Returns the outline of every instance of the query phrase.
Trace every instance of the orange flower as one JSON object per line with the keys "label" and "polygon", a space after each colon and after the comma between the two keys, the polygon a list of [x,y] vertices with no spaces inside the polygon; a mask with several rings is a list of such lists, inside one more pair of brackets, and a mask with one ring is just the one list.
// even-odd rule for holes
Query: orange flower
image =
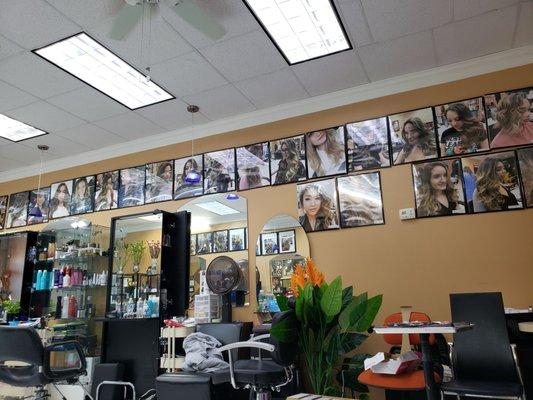
{"label": "orange flower", "polygon": [[312,286],[319,286],[323,284],[324,282],[324,277],[323,273],[319,271],[314,262],[311,258],[306,258],[307,264],[307,277]]}
{"label": "orange flower", "polygon": [[297,264],[295,268],[295,272],[292,274],[291,279],[291,290],[293,293],[295,297],[299,297],[300,291],[305,285],[305,272],[301,265]]}

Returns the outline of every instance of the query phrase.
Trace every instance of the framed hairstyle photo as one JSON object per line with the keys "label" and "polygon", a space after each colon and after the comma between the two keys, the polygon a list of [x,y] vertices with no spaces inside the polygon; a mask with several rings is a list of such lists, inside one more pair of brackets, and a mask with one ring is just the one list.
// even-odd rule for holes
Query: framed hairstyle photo
{"label": "framed hairstyle photo", "polygon": [[208,254],[213,252],[213,234],[212,232],[209,232],[205,233],[198,233],[197,236],[197,254]]}
{"label": "framed hairstyle photo", "polygon": [[3,230],[5,227],[7,210],[8,206],[8,202],[9,196],[7,195],[4,195],[0,196],[0,230]]}
{"label": "framed hairstyle photo", "polygon": [[143,205],[145,197],[145,165],[133,167],[120,170],[120,181],[118,197],[118,207],[121,208]]}
{"label": "framed hairstyle photo", "polygon": [[7,228],[12,228],[25,226],[27,225],[27,221],[29,198],[29,191],[25,191],[9,195],[9,204],[7,212]]}
{"label": "framed hairstyle photo", "polygon": [[247,249],[246,242],[246,228],[238,228],[234,229],[229,229],[229,251],[238,251]]}
{"label": "framed hairstyle photo", "polygon": [[118,207],[119,172],[118,170],[97,174],[96,177],[96,185],[94,199],[94,211],[100,211],[114,209]]}
{"label": "framed hairstyle photo", "polygon": [[344,126],[339,127],[330,128],[307,133],[305,135],[307,164],[307,177],[310,179],[347,173]]}
{"label": "framed hairstyle photo", "polygon": [[196,156],[187,157],[174,160],[174,200],[194,197],[203,195],[203,155],[194,155]]}
{"label": "framed hairstyle photo", "polygon": [[256,144],[239,147],[236,148],[237,169],[238,183],[238,191],[246,190],[270,185],[270,151],[268,141]]}
{"label": "framed hairstyle photo", "polygon": [[[48,222],[49,209],[50,193],[50,187],[45,187],[43,188],[37,189],[30,191],[30,195],[28,209],[28,220],[27,218],[28,225],[30,225]],[[41,215],[39,218],[37,210],[40,211]]]}
{"label": "framed hairstyle photo", "polygon": [[72,193],[73,184],[73,180],[63,181],[64,182],[53,183],[51,186],[51,194],[49,210],[49,218],[52,219],[58,218],[65,217],[70,215],[70,208]]}
{"label": "framed hairstyle photo", "polygon": [[232,148],[203,154],[204,156],[203,160],[204,172],[204,194],[222,193],[235,190],[235,149]]}
{"label": "framed hairstyle photo", "polygon": [[436,145],[437,139],[436,131],[433,116],[433,111],[431,107],[395,114],[389,116],[390,132],[393,164],[397,165],[411,162],[437,158],[438,154]]}
{"label": "framed hairstyle photo", "polygon": [[195,234],[191,234],[190,237],[190,254],[191,256],[196,255],[197,251],[197,235]]}
{"label": "framed hairstyle photo", "polygon": [[390,165],[389,136],[388,131],[387,117],[382,117],[374,119],[358,122],[351,123],[346,125],[346,145],[348,161],[348,171],[350,172],[387,167],[391,166]]}
{"label": "framed hairstyle photo", "polygon": [[440,156],[443,157],[472,153],[489,150],[489,146],[485,114],[485,110],[482,97],[476,97],[471,99],[440,105],[434,107],[435,117],[438,135]]}
{"label": "framed hairstyle photo", "polygon": [[376,225],[380,225],[385,223],[380,179],[379,171],[357,175],[341,177],[337,178],[340,212],[340,223],[342,228],[346,228]]}
{"label": "framed hairstyle photo", "polygon": [[296,252],[296,237],[295,230],[288,230],[286,231],[282,231],[278,232],[279,246],[280,248],[279,253],[292,253]]}
{"label": "framed hairstyle photo", "polygon": [[512,210],[524,208],[521,190],[520,174],[518,168],[518,163],[514,151],[505,151],[507,152],[495,153],[465,157],[461,158],[466,191],[466,196],[468,204],[468,210],[475,213]]}
{"label": "framed hairstyle photo", "polygon": [[73,180],[73,191],[71,200],[70,205],[70,211],[71,215],[75,215],[88,213],[93,212],[93,201],[95,190],[95,176],[91,175],[91,176],[80,177]]}
{"label": "framed hairstyle photo", "polygon": [[261,250],[262,248],[261,254],[266,255],[279,254],[278,234],[274,232],[275,233],[265,233],[261,234]]}
{"label": "framed hairstyle photo", "polygon": [[228,250],[228,230],[219,230],[221,231],[217,231],[213,232],[213,252],[216,253],[227,252]]}
{"label": "framed hairstyle photo", "polygon": [[530,208],[533,207],[533,147],[528,147],[526,148],[518,149],[517,154],[522,182],[524,195],[524,200],[526,207]]}
{"label": "framed hairstyle photo", "polygon": [[339,228],[339,222],[337,206],[337,195],[335,179],[333,178],[314,182],[299,184],[297,186],[297,200],[299,221],[306,232],[310,232],[321,231]]}
{"label": "framed hairstyle photo", "polygon": [[163,161],[147,164],[146,165],[145,203],[152,203],[165,201],[173,199],[174,164],[172,160]]}
{"label": "framed hairstyle photo", "polygon": [[307,178],[305,139],[305,135],[300,135],[289,138],[281,139],[270,142],[270,151],[271,157],[270,162],[271,184],[275,185],[303,181]]}
{"label": "framed hairstyle photo", "polygon": [[258,256],[262,255],[261,246],[261,235],[259,235],[257,241],[255,251],[256,249],[256,256]]}
{"label": "framed hairstyle photo", "polygon": [[453,160],[442,160],[423,163],[417,163],[412,165],[412,169],[414,185],[416,205],[416,214],[418,218],[444,216],[460,214],[466,214],[466,207],[465,194],[462,176],[461,162],[458,158]]}

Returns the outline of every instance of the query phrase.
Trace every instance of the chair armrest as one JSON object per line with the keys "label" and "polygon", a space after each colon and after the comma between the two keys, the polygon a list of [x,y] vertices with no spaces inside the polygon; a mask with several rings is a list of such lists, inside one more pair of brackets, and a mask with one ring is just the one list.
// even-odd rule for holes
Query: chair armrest
{"label": "chair armrest", "polygon": [[[81,375],[86,373],[86,360],[84,352],[79,342],[75,341],[65,341],[52,344],[44,348],[43,373],[48,379],[54,380],[70,377],[74,374]],[[56,371],[53,371],[50,364],[51,359],[50,358],[52,352],[60,352],[63,351],[75,351],[77,354],[81,365],[78,367],[62,368]]]}
{"label": "chair armrest", "polygon": [[248,342],[255,341],[260,341],[264,339],[269,339],[270,337],[270,333],[266,333],[268,334],[263,334],[255,336],[249,339]]}

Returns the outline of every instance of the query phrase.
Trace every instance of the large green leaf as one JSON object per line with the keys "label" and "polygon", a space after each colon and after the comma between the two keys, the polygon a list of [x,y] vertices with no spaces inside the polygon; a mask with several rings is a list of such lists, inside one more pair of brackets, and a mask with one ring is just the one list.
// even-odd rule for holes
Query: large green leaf
{"label": "large green leaf", "polygon": [[359,346],[365,341],[368,336],[360,333],[347,333],[343,338],[341,342],[341,346],[342,354],[347,353],[353,350]]}
{"label": "large green leaf", "polygon": [[309,303],[310,306],[314,305],[313,304],[313,286],[308,283],[307,283],[304,288],[303,293],[303,298],[305,302]]}
{"label": "large green leaf", "polygon": [[366,303],[366,309],[364,313],[358,320],[355,326],[355,330],[359,332],[364,332],[368,330],[372,324],[381,306],[383,297],[382,295],[378,295],[369,299]]}
{"label": "large green leaf", "polygon": [[323,312],[327,317],[332,317],[336,315],[340,312],[342,304],[342,278],[339,276],[330,283],[330,284],[322,297],[320,305]]}
{"label": "large green leaf", "polygon": [[303,315],[303,301],[304,303],[303,296],[301,295],[296,299],[295,306],[295,312],[296,316],[299,321],[303,321],[304,316]]}
{"label": "large green leaf", "polygon": [[277,303],[280,309],[280,311],[287,311],[289,310],[289,306],[288,303],[289,299],[286,296],[282,295],[277,295],[276,298]]}
{"label": "large green leaf", "polygon": [[351,286],[347,286],[349,287],[344,288],[342,294],[342,306],[345,307],[352,301],[353,297],[353,287]]}
{"label": "large green leaf", "polygon": [[275,339],[281,342],[286,343],[293,343],[297,341],[297,329],[296,320],[292,314],[273,325],[270,331],[271,336]]}

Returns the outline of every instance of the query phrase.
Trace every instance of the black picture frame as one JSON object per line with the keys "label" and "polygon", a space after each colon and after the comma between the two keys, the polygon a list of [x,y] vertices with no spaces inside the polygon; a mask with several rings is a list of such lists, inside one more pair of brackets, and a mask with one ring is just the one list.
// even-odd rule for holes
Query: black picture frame
{"label": "black picture frame", "polygon": [[261,238],[261,234],[259,234],[257,240],[257,242],[255,248],[255,255],[257,256],[261,256],[262,254]]}
{"label": "black picture frame", "polygon": [[[269,141],[270,153],[271,154],[270,163],[271,185],[274,186],[285,184],[295,183],[305,181],[307,180],[307,166],[306,147],[305,134],[301,134],[290,137]],[[278,166],[282,157],[282,147],[284,143],[289,147],[293,146],[293,150],[298,156],[301,166],[299,166],[294,177],[289,180],[282,180],[278,179]],[[291,140],[294,145],[289,144]],[[294,141],[299,139],[299,143]]]}
{"label": "black picture frame", "polygon": [[[236,171],[235,148],[227,148],[221,150],[205,153],[203,155],[204,194],[224,193],[234,191],[236,190]],[[220,173],[226,169],[227,173]]]}
{"label": "black picture frame", "polygon": [[[125,208],[143,205],[145,200],[145,164],[133,167],[121,169],[119,171],[119,181],[118,204],[118,208]],[[131,184],[129,188],[126,187],[126,176]]]}
{"label": "black picture frame", "polygon": [[[174,186],[173,199],[177,200],[201,196],[204,194],[203,177],[203,154],[198,154],[180,158],[174,160]],[[197,184],[193,184],[185,182],[185,176],[187,173],[186,165],[190,162],[192,164],[193,168],[200,176],[200,180]]]}
{"label": "black picture frame", "polygon": [[190,254],[191,256],[195,256],[197,253],[197,235],[195,234],[191,234],[190,237]]}
{"label": "black picture frame", "polygon": [[[108,171],[101,173],[95,175],[95,188],[93,204],[94,204],[94,212],[109,210],[118,208],[119,180],[120,174],[119,170],[115,170],[111,171]],[[108,187],[110,183],[112,187]]]}
{"label": "black picture frame", "polygon": [[[292,230],[286,230],[280,231],[278,232],[279,252],[281,254],[295,253],[297,252],[296,237],[296,233],[295,229],[290,229]],[[287,238],[292,238],[292,246],[289,242],[289,248],[287,249],[285,248],[285,244],[284,239]]]}
{"label": "black picture frame", "polygon": [[277,232],[271,232],[265,233],[260,234],[261,242],[261,255],[265,256],[270,255],[279,254],[279,244]]}
{"label": "black picture frame", "polygon": [[[325,179],[305,182],[297,184],[297,191],[298,221],[307,233],[311,233],[330,230],[335,230],[340,228],[339,219],[339,213],[337,197],[336,178],[333,177]],[[306,212],[305,196],[308,191],[313,198],[321,197],[318,205],[315,203],[310,205]],[[309,219],[308,212],[315,214],[317,221],[314,230]],[[334,219],[326,226],[322,225],[328,219]],[[318,212],[314,209],[318,207]]]}
{"label": "black picture frame", "polygon": [[533,146],[520,148],[515,150],[519,168],[519,172],[522,185],[523,201],[526,208],[533,208]]}
{"label": "black picture frame", "polygon": [[7,220],[6,224],[7,228],[11,228],[22,227],[27,225],[28,206],[29,200],[29,191],[23,191],[9,195],[9,203],[7,211]]}
{"label": "black picture frame", "polygon": [[8,205],[9,195],[1,195],[0,198],[0,230],[3,230],[6,226],[6,220]]}
{"label": "black picture frame", "polygon": [[[307,179],[321,179],[332,176],[335,176],[347,173],[346,140],[344,125],[336,126],[305,133],[305,143],[306,167]],[[320,156],[315,149],[312,136],[321,132],[324,132],[325,137],[323,140],[327,148],[333,148],[337,147],[342,150],[342,158],[337,167],[337,171],[334,172],[330,171],[319,175],[312,168],[313,161],[310,157],[314,157],[320,161]],[[341,143],[336,143],[336,139],[341,138]],[[328,144],[331,139],[331,144]]]}
{"label": "black picture frame", "polygon": [[197,236],[197,249],[196,254],[198,255],[205,254],[209,254],[213,253],[213,233],[211,232],[206,232],[202,233],[198,233],[196,236]]}
{"label": "black picture frame", "polygon": [[[229,252],[238,251],[243,251],[247,249],[247,241],[246,228],[234,228],[229,230]],[[239,246],[239,242],[242,243],[242,246]],[[232,240],[235,238],[240,240]]]}
{"label": "black picture frame", "polygon": [[212,252],[215,253],[221,253],[228,252],[229,250],[229,231],[227,230],[218,230],[213,232],[213,245]]}
{"label": "black picture frame", "polygon": [[[30,191],[28,207],[28,212],[27,225],[33,225],[43,223],[47,223],[49,219],[48,214],[49,216],[50,186],[36,189]],[[30,215],[32,209],[37,206],[40,209],[42,216],[40,217]],[[42,204],[38,205],[37,201],[38,193],[42,200]]]}
{"label": "black picture frame", "polygon": [[[271,171],[270,160],[271,158],[269,142],[265,141],[243,146],[235,147],[236,159],[236,171],[237,181],[236,185],[238,191],[245,191],[257,188],[269,186],[271,185]],[[255,171],[245,171],[253,168],[256,169],[259,175],[259,182],[253,182],[251,185],[250,182],[242,183],[240,182],[246,176],[245,172],[250,174]],[[254,177],[258,178],[256,173]]]}
{"label": "black picture frame", "polygon": [[[94,210],[94,197],[95,193],[96,179],[95,175],[88,175],[73,179],[72,194],[70,204],[70,215],[79,215],[88,213],[92,213]],[[78,195],[78,188],[85,182],[85,194]]]}
{"label": "black picture frame", "polygon": [[145,164],[145,204],[149,204],[169,201],[173,200],[174,194],[174,160],[166,160]]}
{"label": "black picture frame", "polygon": [[[49,220],[70,216],[70,205],[73,188],[73,180],[65,180],[58,182],[52,183],[50,186],[49,218]],[[65,204],[61,207],[60,193],[59,189],[62,185],[66,185],[67,194],[66,199],[62,202]]]}

